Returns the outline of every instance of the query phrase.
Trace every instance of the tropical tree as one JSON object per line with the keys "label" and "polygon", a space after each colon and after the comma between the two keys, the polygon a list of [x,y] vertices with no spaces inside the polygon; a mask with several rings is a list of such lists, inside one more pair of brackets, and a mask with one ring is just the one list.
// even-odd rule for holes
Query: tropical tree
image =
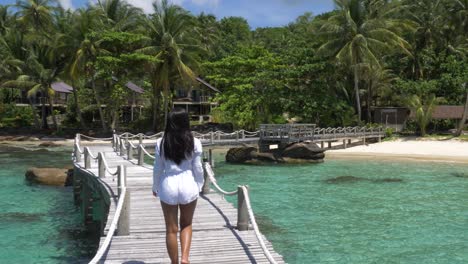
{"label": "tropical tree", "polygon": [[47,32],[51,30],[53,25],[53,21],[52,12],[57,9],[54,5],[58,3],[54,0],[18,0],[16,4],[17,11],[15,16],[19,17],[18,20],[25,28],[26,30],[35,32],[39,31],[42,32]]}
{"label": "tropical tree", "polygon": [[432,114],[435,107],[437,103],[437,99],[434,94],[432,94],[426,98],[422,98],[418,95],[414,95],[409,99],[408,106],[414,110],[415,116],[415,120],[419,127],[421,136],[426,136],[426,129],[428,125],[432,119]]}
{"label": "tropical tree", "polygon": [[468,90],[466,86],[466,82],[465,84],[464,82],[463,87],[466,91],[465,102],[464,107],[464,111],[461,119],[456,132],[456,136],[460,136],[463,132],[464,127],[465,129],[467,119],[468,117]]}
{"label": "tropical tree", "polygon": [[319,29],[327,41],[319,48],[318,53],[326,55],[333,55],[338,63],[348,65],[352,71],[354,76],[354,91],[356,103],[356,110],[361,121],[361,108],[359,83],[363,76],[362,75],[363,70],[371,65],[381,66],[381,56],[393,50],[397,47],[408,53],[409,43],[400,36],[400,29],[407,28],[411,26],[398,19],[393,19],[396,10],[402,6],[389,4],[385,1],[379,0],[364,1],[366,0],[333,0],[338,9]]}
{"label": "tropical tree", "polygon": [[155,12],[146,20],[146,24],[149,31],[150,42],[148,46],[140,50],[142,52],[146,54],[153,55],[158,61],[149,64],[151,84],[153,91],[153,129],[157,130],[158,122],[158,114],[160,107],[160,103],[159,99],[162,91],[163,97],[163,106],[164,120],[167,119],[168,108],[176,81],[181,80],[187,83],[194,83],[196,76],[194,71],[198,66],[200,60],[199,53],[200,49],[199,42],[194,31],[195,27],[194,20],[188,11],[176,5],[169,4],[167,0],[163,0],[159,3],[154,1],[153,5]]}

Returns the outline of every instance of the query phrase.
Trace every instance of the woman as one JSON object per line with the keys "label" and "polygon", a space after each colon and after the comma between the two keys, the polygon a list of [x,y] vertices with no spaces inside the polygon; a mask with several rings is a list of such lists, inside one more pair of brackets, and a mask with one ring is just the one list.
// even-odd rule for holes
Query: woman
{"label": "woman", "polygon": [[181,260],[182,264],[189,263],[189,254],[192,237],[192,220],[198,197],[204,183],[203,170],[201,159],[202,149],[201,142],[191,134],[188,114],[183,110],[174,110],[169,113],[163,138],[157,140],[155,154],[155,158],[153,178],[153,195],[160,198],[162,208],[166,225],[166,245],[172,264],[178,264],[178,247],[177,234],[179,230],[178,225],[178,210],[180,207],[180,229],[181,251],[182,255]]}

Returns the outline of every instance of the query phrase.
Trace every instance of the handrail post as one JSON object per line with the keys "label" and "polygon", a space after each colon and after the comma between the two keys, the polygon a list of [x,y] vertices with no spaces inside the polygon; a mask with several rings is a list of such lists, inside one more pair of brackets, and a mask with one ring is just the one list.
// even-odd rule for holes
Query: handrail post
{"label": "handrail post", "polygon": [[205,165],[204,167],[204,184],[202,188],[202,194],[206,194],[210,193],[210,188],[211,180],[208,174]]}
{"label": "handrail post", "polygon": [[127,146],[127,158],[128,160],[132,160],[133,158],[133,148],[128,141]]}
{"label": "handrail post", "polygon": [[244,139],[245,139],[245,130],[241,130],[241,138]]}
{"label": "handrail post", "polygon": [[210,166],[213,168],[215,167],[215,163],[213,157],[212,149],[209,149],[208,154],[208,158]]}
{"label": "handrail post", "polygon": [[214,133],[212,130],[210,133],[210,143],[213,144],[214,144]]}
{"label": "handrail post", "polygon": [[124,197],[123,206],[119,219],[117,226],[117,230],[116,235],[119,236],[129,235],[130,219],[130,193],[127,187],[126,167],[124,165],[120,165],[118,175],[118,195],[120,200],[123,189],[125,189],[126,193]]}
{"label": "handrail post", "polygon": [[75,157],[75,161],[77,162],[81,162],[82,159],[81,154],[79,150],[79,145],[77,144],[76,143],[74,147],[75,155],[74,153]]}
{"label": "handrail post", "polygon": [[105,174],[106,170],[104,160],[104,156],[103,152],[99,152],[98,155],[98,177],[101,178],[105,178]]}
{"label": "handrail post", "polygon": [[120,139],[120,156],[123,156],[125,152],[124,146],[125,148],[124,139]]}
{"label": "handrail post", "polygon": [[143,142],[143,136],[140,132],[139,137],[139,144],[141,145]]}
{"label": "handrail post", "polygon": [[240,141],[239,140],[239,131],[237,131],[235,132],[236,136],[236,142]]}
{"label": "handrail post", "polygon": [[113,132],[112,141],[112,148],[115,150],[116,149],[115,142],[116,137],[114,133]]}
{"label": "handrail post", "polygon": [[[238,186],[238,206],[237,225],[237,229],[240,231],[244,231],[248,230],[249,224],[248,222],[249,218],[248,210],[242,186]],[[246,185],[247,189],[248,191],[248,185],[247,187]]]}
{"label": "handrail post", "polygon": [[140,166],[144,164],[144,156],[143,145],[140,144],[138,148],[138,165],[140,165]]}
{"label": "handrail post", "polygon": [[84,161],[85,169],[89,169],[91,166],[91,156],[89,152],[89,149],[86,147],[85,146],[84,153]]}

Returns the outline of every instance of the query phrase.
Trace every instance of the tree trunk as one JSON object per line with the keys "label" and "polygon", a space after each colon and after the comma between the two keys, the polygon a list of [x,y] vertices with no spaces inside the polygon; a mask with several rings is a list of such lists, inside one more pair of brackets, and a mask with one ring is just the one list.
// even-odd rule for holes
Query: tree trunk
{"label": "tree trunk", "polygon": [[461,120],[460,121],[458,128],[456,132],[456,136],[460,136],[463,132],[463,130],[465,126],[468,115],[468,90],[466,93],[466,99],[464,108],[464,112]]}
{"label": "tree trunk", "polygon": [[50,112],[52,117],[53,124],[56,130],[57,129],[59,128],[58,125],[56,117],[54,110],[53,104],[53,100],[50,95],[48,96]]}
{"label": "tree trunk", "polygon": [[167,124],[168,111],[169,99],[169,85],[167,84],[165,84],[164,91],[163,90],[164,94],[164,130]]}
{"label": "tree trunk", "polygon": [[358,67],[359,66],[355,65],[354,74],[354,86],[356,101],[356,106],[358,115],[358,119],[360,123],[361,121],[361,106],[360,101],[359,88],[358,86],[359,82]]}
{"label": "tree trunk", "polygon": [[[41,106],[41,113],[42,125],[42,129],[48,129],[49,127],[47,121],[46,110],[46,106],[44,100],[43,101],[42,99]],[[42,98],[44,99],[44,97]]]}
{"label": "tree trunk", "polygon": [[158,126],[158,114],[160,107],[160,89],[155,85],[157,84],[153,84],[153,116],[152,129],[156,132],[157,132]]}
{"label": "tree trunk", "polygon": [[84,120],[82,116],[81,110],[79,105],[79,101],[77,92],[77,88],[74,86],[74,82],[72,80],[72,85],[73,89],[72,89],[75,101],[76,113],[82,129],[87,129],[87,127]]}
{"label": "tree trunk", "polygon": [[41,127],[39,120],[37,116],[37,112],[35,106],[34,106],[32,101],[30,97],[29,100],[28,98],[29,102],[29,103],[31,107],[33,115],[35,126],[38,129],[42,128]]}
{"label": "tree trunk", "polygon": [[95,83],[94,76],[93,76],[91,81],[92,89],[94,93],[96,102],[98,106],[98,109],[100,118],[103,131],[104,132],[108,131],[105,123],[104,116],[101,106],[102,105],[97,91],[96,88]]}
{"label": "tree trunk", "polygon": [[370,80],[368,85],[367,94],[367,122],[370,123],[372,122],[371,113],[372,95],[372,80]]}

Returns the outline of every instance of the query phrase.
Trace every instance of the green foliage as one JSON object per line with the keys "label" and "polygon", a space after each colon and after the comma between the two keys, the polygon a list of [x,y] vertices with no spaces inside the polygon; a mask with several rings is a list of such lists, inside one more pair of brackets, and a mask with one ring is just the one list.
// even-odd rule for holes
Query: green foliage
{"label": "green foliage", "polygon": [[14,104],[0,104],[0,127],[11,127],[15,128],[24,127],[28,127],[32,125],[34,119],[32,110],[29,106],[25,107],[26,106],[17,106]]}
{"label": "green foliage", "polygon": [[414,95],[410,98],[408,102],[408,106],[412,108],[415,113],[415,119],[419,127],[421,136],[426,136],[426,129],[428,125],[432,118],[432,113],[437,103],[436,98],[432,93],[428,98],[422,98],[416,95]]}
{"label": "green foliage", "polygon": [[386,128],[385,131],[385,135],[387,138],[391,138],[393,136],[394,130],[393,128]]}

